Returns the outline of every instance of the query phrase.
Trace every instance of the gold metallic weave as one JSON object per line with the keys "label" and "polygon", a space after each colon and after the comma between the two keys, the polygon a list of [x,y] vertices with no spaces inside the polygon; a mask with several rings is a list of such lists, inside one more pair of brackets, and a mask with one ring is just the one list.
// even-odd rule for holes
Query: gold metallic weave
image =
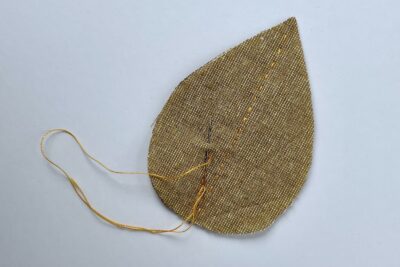
{"label": "gold metallic weave", "polygon": [[272,224],[290,205],[304,184],[312,160],[313,128],[313,120],[311,94],[302,49],[295,18],[291,18],[286,21],[249,39],[219,56],[191,74],[178,85],[158,117],[154,128],[148,156],[148,164],[149,172],[173,176],[173,175],[211,158],[211,164],[204,169],[196,171],[179,180],[167,181],[151,178],[154,188],[164,204],[184,219],[190,213],[195,199],[201,185],[205,185],[206,191],[200,204],[195,223],[214,232],[229,234],[249,233],[263,230]]}

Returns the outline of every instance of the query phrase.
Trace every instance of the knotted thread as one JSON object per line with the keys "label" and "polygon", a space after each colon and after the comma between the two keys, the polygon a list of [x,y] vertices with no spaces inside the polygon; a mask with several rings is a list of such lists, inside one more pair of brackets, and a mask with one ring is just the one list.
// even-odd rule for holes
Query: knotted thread
{"label": "knotted thread", "polygon": [[[180,233],[188,231],[194,223],[198,211],[198,207],[206,191],[206,185],[203,180],[200,184],[199,190],[195,198],[190,214],[176,227],[169,229],[155,229],[132,225],[124,224],[108,217],[100,212],[92,205],[83,191],[74,178],[64,169],[61,166],[50,159],[46,152],[45,146],[46,140],[56,133],[64,133],[70,136],[77,143],[84,154],[86,156],[91,160],[95,162],[111,173],[131,175],[147,175],[161,180],[168,181],[180,179],[193,172],[210,164],[211,162],[211,157],[207,158],[206,162],[195,166],[180,174],[174,177],[170,177],[154,173],[123,171],[113,170],[90,154],[84,147],[77,137],[73,133],[66,129],[56,128],[58,129],[50,129],[42,135],[40,143],[40,148],[42,156],[54,167],[63,173],[70,183],[75,192],[85,205],[97,216],[101,219],[119,228],[135,231],[141,231],[155,234],[164,233]],[[181,229],[186,223],[188,224],[185,228]]]}

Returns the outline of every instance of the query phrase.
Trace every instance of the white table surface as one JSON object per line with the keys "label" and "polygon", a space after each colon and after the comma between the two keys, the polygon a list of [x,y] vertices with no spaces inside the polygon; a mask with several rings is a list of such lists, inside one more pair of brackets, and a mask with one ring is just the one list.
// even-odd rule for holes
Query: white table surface
{"label": "white table surface", "polygon": [[[264,1],[189,1],[67,0],[49,1],[0,0],[0,266],[275,266],[400,266],[400,164],[399,160],[400,142],[400,30],[399,1],[316,1]],[[48,128],[63,127],[73,130],[90,150],[102,160],[117,169],[145,170],[152,123],[175,86],[190,73],[223,51],[256,34],[281,22],[293,15],[298,21],[312,88],[316,125],[315,154],[308,181],[293,207],[268,231],[249,237],[232,237],[213,234],[196,227],[184,235],[154,235],[119,230],[101,222],[82,205],[65,179],[50,167],[40,156],[38,143],[41,134]],[[153,190],[147,177],[109,176],[86,160],[72,141],[64,135],[49,141],[49,153],[76,177],[96,207],[112,217],[128,223],[157,227],[174,226],[179,218],[163,206]]]}

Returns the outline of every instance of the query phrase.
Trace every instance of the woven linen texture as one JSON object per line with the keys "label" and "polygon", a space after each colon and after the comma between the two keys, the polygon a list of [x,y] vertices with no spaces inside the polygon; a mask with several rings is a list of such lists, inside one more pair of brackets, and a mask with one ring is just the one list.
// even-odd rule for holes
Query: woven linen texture
{"label": "woven linen texture", "polygon": [[210,165],[176,181],[162,181],[153,178],[152,183],[157,193],[165,205],[183,218],[189,214],[203,177],[206,177],[206,192],[200,204],[195,224],[215,232],[227,234],[239,234],[256,232],[267,228],[288,208],[303,186],[311,163],[314,128],[310,88],[295,17],[290,19],[247,40],[219,56],[192,73],[177,86],[159,115],[154,128],[148,155],[148,171],[172,176],[204,161],[207,155],[213,157]]}

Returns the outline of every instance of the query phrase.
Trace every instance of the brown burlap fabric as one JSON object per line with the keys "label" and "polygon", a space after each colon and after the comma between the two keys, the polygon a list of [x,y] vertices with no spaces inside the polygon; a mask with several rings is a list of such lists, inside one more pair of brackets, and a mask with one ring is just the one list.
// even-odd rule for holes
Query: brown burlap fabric
{"label": "brown burlap fabric", "polygon": [[311,163],[313,138],[313,119],[310,89],[300,40],[295,19],[291,18],[281,24],[259,34],[224,53],[191,74],[178,85],[158,117],[154,129],[149,151],[148,161],[149,171],[166,175],[176,175],[206,160],[207,155],[212,157],[212,163],[204,169],[200,169],[179,180],[167,182],[152,178],[153,187],[165,205],[184,218],[190,213],[203,176],[206,175],[206,191],[195,223],[214,232],[230,234],[249,233],[262,230],[269,226],[286,210],[303,186]]}

